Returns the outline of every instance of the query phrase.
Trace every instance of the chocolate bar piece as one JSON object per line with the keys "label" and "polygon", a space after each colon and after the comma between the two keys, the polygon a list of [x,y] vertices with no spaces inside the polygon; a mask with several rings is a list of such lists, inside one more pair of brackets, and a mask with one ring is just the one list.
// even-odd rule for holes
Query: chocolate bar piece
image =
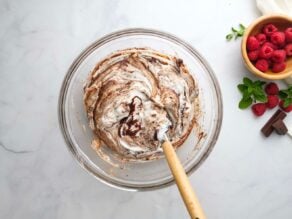
{"label": "chocolate bar piece", "polygon": [[267,122],[263,127],[261,130],[261,131],[266,137],[271,136],[269,135],[273,132],[274,128],[272,125],[278,120],[282,120],[286,117],[286,113],[279,109],[280,110],[277,110],[274,114]]}
{"label": "chocolate bar piece", "polygon": [[274,122],[272,126],[279,135],[285,135],[288,131],[287,127],[286,126],[283,121],[283,120],[280,119],[278,120],[275,122]]}

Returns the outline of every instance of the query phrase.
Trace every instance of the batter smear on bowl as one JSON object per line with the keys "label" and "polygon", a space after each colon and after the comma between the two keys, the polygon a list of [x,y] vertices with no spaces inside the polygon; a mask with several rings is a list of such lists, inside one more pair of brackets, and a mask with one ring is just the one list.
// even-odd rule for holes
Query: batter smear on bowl
{"label": "batter smear on bowl", "polygon": [[154,159],[161,154],[161,146],[156,136],[158,130],[163,126],[169,126],[167,135],[174,147],[178,147],[185,141],[192,129],[197,119],[199,109],[198,90],[195,81],[181,59],[169,55],[163,54],[148,48],[131,48],[123,50],[116,51],[97,64],[90,74],[84,88],[84,102],[90,127],[94,132],[99,140],[123,157],[127,159]]}

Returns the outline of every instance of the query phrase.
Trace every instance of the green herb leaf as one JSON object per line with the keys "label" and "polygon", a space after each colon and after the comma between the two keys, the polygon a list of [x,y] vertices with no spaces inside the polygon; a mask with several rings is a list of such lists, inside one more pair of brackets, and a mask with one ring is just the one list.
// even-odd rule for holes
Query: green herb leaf
{"label": "green herb leaf", "polygon": [[237,36],[241,36],[239,37],[243,36],[244,32],[245,31],[238,31],[237,34]]}
{"label": "green herb leaf", "polygon": [[254,93],[254,98],[256,101],[263,102],[263,103],[267,102],[267,98],[265,94],[263,93],[256,93],[255,95]]}
{"label": "green herb leaf", "polygon": [[286,107],[287,107],[292,104],[292,98],[286,98],[284,101],[283,106]]}
{"label": "green herb leaf", "polygon": [[255,86],[254,88],[253,86],[253,90],[255,94],[265,94],[262,87]]}
{"label": "green herb leaf", "polygon": [[263,89],[263,84],[265,84],[265,82],[257,80],[258,81],[253,82],[253,91],[254,99],[257,101],[262,102],[266,102],[267,100],[266,94],[265,93]]}
{"label": "green herb leaf", "polygon": [[292,86],[291,86],[287,89],[288,91],[289,96],[292,96]]}
{"label": "green herb leaf", "polygon": [[245,30],[245,26],[241,24],[239,24],[239,30],[238,30],[233,27],[231,29],[231,33],[229,33],[226,37],[227,41],[231,41],[234,37],[235,41],[238,37],[242,37],[244,34]]}
{"label": "green herb leaf", "polygon": [[233,34],[230,34],[226,35],[226,37],[227,41],[231,41],[233,37]]}
{"label": "green herb leaf", "polygon": [[243,98],[246,99],[250,97],[251,97],[251,93],[248,92],[248,90],[245,90],[243,93]]}
{"label": "green herb leaf", "polygon": [[233,27],[231,28],[232,32],[237,33],[238,31]]}
{"label": "green herb leaf", "polygon": [[243,84],[240,84],[237,86],[239,90],[242,94],[242,98],[239,103],[239,105],[238,105],[240,109],[245,109],[250,106],[253,102],[267,102],[267,97],[264,91],[263,86],[266,82],[258,80],[254,81],[246,77],[244,77],[243,80]]}
{"label": "green herb leaf", "polygon": [[287,95],[289,95],[289,90],[281,90],[281,92]]}
{"label": "green herb leaf", "polygon": [[247,90],[248,93],[251,94],[252,94],[252,93],[254,89],[252,86],[249,86]]}
{"label": "green herb leaf", "polygon": [[248,86],[252,86],[253,84],[251,80],[249,78],[245,77],[243,79],[243,83]]}
{"label": "green herb leaf", "polygon": [[266,82],[258,80],[254,82],[255,85],[261,87],[266,84]]}
{"label": "green herb leaf", "polygon": [[248,89],[248,87],[247,86],[243,84],[240,84],[237,86],[241,93],[242,93]]}
{"label": "green herb leaf", "polygon": [[278,96],[279,94],[280,100],[281,98],[284,102],[283,105],[284,107],[288,107],[288,106],[292,105],[292,86],[290,86],[286,89],[284,89],[280,90]]}
{"label": "green herb leaf", "polygon": [[288,97],[288,94],[281,90],[280,92],[279,90],[279,95],[280,99],[284,99]]}
{"label": "green herb leaf", "polygon": [[245,27],[244,25],[240,24],[239,23],[239,28],[240,28],[238,32],[237,31],[238,36],[243,36],[246,28]]}
{"label": "green herb leaf", "polygon": [[241,109],[245,109],[249,107],[252,103],[252,101],[253,101],[251,97],[247,97],[249,98],[242,98],[240,102],[239,103],[239,108]]}
{"label": "green herb leaf", "polygon": [[242,24],[240,22],[239,26],[241,30],[245,30],[247,28]]}

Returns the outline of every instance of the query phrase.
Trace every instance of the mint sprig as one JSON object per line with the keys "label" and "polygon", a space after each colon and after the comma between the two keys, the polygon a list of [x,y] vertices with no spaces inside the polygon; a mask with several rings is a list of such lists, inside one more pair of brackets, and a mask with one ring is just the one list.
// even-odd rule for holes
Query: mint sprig
{"label": "mint sprig", "polygon": [[240,109],[245,109],[249,107],[253,102],[267,102],[267,97],[264,91],[263,86],[266,82],[258,80],[254,81],[250,80],[250,79],[246,77],[244,78],[243,79],[243,84],[240,84],[237,86],[239,90],[242,94],[242,98],[239,103],[239,105],[238,105]]}
{"label": "mint sprig", "polygon": [[238,37],[242,37],[244,33],[246,28],[243,24],[239,24],[239,29],[235,29],[234,27],[231,28],[231,32],[227,35],[226,34],[226,39],[227,41],[231,41],[234,37],[235,41]]}
{"label": "mint sprig", "polygon": [[287,107],[292,104],[292,86],[290,86],[286,89],[284,89],[279,91],[279,95],[280,99],[282,99],[284,101],[283,106],[286,107]]}

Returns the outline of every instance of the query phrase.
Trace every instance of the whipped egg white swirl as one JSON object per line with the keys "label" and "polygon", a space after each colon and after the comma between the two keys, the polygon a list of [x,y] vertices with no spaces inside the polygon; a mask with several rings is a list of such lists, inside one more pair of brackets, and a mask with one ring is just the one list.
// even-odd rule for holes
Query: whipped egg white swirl
{"label": "whipped egg white swirl", "polygon": [[180,146],[186,139],[193,127],[196,120],[196,112],[198,105],[198,93],[195,82],[182,60],[175,57],[163,54],[148,48],[130,48],[113,53],[97,64],[90,74],[88,79],[84,88],[84,101],[90,126],[98,138],[124,158],[145,159],[153,159],[161,153],[161,144],[157,138],[157,133],[162,126],[170,127],[166,134],[174,147]]}

